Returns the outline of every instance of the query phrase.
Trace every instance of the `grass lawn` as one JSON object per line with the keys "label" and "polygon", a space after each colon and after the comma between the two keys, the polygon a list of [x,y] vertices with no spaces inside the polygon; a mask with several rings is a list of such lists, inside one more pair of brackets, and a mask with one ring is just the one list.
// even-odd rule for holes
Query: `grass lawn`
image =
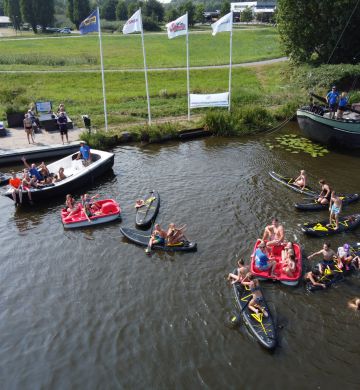
{"label": "grass lawn", "polygon": [[[0,74],[0,82],[2,86],[2,94],[0,94],[0,111],[4,117],[5,106],[10,100],[25,107],[32,101],[51,100],[55,108],[60,102],[64,102],[69,115],[78,125],[82,125],[81,114],[89,114],[94,124],[103,127],[103,107],[101,77],[100,73],[67,73],[56,75],[51,73],[29,74]],[[275,107],[279,106],[300,93],[292,87],[286,75],[288,63],[280,63],[270,65],[247,68],[233,68],[232,91],[232,106],[241,105],[257,104],[267,107]],[[121,123],[144,121],[147,117],[147,111],[144,76],[143,72],[128,72],[122,73],[110,72],[105,74],[109,125],[114,126]],[[151,98],[151,111],[153,118],[187,115],[186,71],[154,71],[149,73],[149,86]],[[208,93],[223,92],[228,89],[228,69],[211,69],[209,70],[193,70],[190,74],[190,83],[191,91],[197,93]],[[193,113],[205,112],[205,110],[192,110]]]}
{"label": "grass lawn", "polygon": [[[100,65],[99,50],[99,43],[97,35],[52,37],[44,36],[12,39],[6,38],[0,40],[0,70],[67,70],[98,69]],[[247,29],[235,29],[233,35],[233,63],[249,62],[279,57],[282,55],[279,44],[278,34],[276,28],[269,27]],[[122,69],[143,68],[143,61],[140,35],[129,35],[111,34],[113,35],[103,35],[104,68],[108,70],[115,69]],[[208,30],[204,32],[194,33],[189,35],[190,66],[198,66],[227,64],[229,60],[229,33],[219,33],[214,38]],[[147,33],[144,38],[147,57],[147,64],[149,68],[162,67],[186,67],[186,53],[185,36],[169,40],[165,34],[151,34]]]}

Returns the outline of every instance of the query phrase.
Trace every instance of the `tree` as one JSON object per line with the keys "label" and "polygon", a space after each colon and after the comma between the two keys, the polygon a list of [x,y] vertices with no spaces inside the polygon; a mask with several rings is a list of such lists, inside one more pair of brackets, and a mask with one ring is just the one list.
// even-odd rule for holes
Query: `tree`
{"label": "tree", "polygon": [[203,4],[197,4],[195,7],[195,13],[194,18],[195,22],[202,23],[204,22],[204,16],[205,8]]}
{"label": "tree", "polygon": [[159,22],[163,21],[164,17],[164,8],[160,2],[156,0],[149,0],[144,3],[144,15],[150,17],[155,21]]}
{"label": "tree", "polygon": [[309,0],[278,0],[277,20],[281,41],[285,52],[294,62],[304,62],[315,61],[319,63],[341,63],[352,62],[356,54],[360,53],[360,44],[358,28],[360,21],[360,7],[357,0],[332,0],[330,7],[328,0],[307,1]]}
{"label": "tree", "polygon": [[101,8],[101,17],[107,20],[114,21],[112,20],[116,20],[116,12],[117,0],[106,0],[103,4]]}
{"label": "tree", "polygon": [[10,19],[12,22],[15,29],[16,30],[20,30],[20,27],[22,23],[22,19],[21,15],[20,4],[19,0],[5,0],[3,4],[4,6],[4,11],[6,15],[10,17]]}
{"label": "tree", "polygon": [[184,13],[188,12],[188,22],[189,26],[193,26],[194,24],[195,7],[192,1],[190,0],[189,0],[180,6],[180,13],[182,14],[186,14]]}
{"label": "tree", "polygon": [[227,14],[231,11],[231,6],[229,1],[224,1],[221,7],[221,16],[223,16]]}
{"label": "tree", "polygon": [[119,1],[116,7],[116,19],[119,20],[126,20],[128,19],[128,15],[127,8],[125,1]]}
{"label": "tree", "polygon": [[78,29],[81,22],[90,14],[90,10],[89,1],[87,0],[67,0],[68,2],[67,13],[70,20],[75,24],[77,29]]}
{"label": "tree", "polygon": [[[34,33],[38,33],[37,24],[41,26],[43,30],[48,26],[52,24],[54,20],[54,0],[20,0],[21,19],[29,23]],[[13,0],[10,0],[11,3]]]}
{"label": "tree", "polygon": [[247,8],[246,6],[242,12],[241,11],[240,18],[241,22],[251,22],[253,19],[253,12],[251,7],[247,6]]}
{"label": "tree", "polygon": [[173,7],[168,7],[165,12],[165,16],[164,18],[166,22],[170,22],[177,19],[180,16],[178,11],[177,9]]}

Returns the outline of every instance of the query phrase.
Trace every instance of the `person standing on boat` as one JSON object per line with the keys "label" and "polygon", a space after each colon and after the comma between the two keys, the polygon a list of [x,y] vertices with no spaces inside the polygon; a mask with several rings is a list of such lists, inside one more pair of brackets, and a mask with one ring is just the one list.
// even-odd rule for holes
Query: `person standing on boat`
{"label": "person standing on boat", "polygon": [[332,190],[331,189],[329,185],[324,179],[320,179],[319,182],[319,183],[321,186],[321,192],[319,195],[319,199],[318,197],[317,202],[324,205],[330,203],[331,195]]}
{"label": "person standing on boat", "polygon": [[343,114],[346,109],[346,107],[348,103],[349,97],[348,97],[346,92],[342,92],[340,96],[339,101],[337,113],[337,119],[341,119],[343,118]]}
{"label": "person standing on boat", "polygon": [[332,190],[331,196],[329,209],[330,213],[329,224],[330,227],[334,218],[335,220],[335,230],[338,230],[339,226],[339,214],[341,213],[342,207],[342,199],[338,197],[334,190],[333,192]]}
{"label": "person standing on boat", "polygon": [[76,158],[77,160],[81,158],[83,159],[85,167],[91,163],[91,156],[90,147],[84,142],[86,141],[80,141],[80,149],[77,158]]}
{"label": "person standing on boat", "polygon": [[339,98],[339,94],[336,89],[336,86],[333,86],[331,92],[330,90],[326,96],[326,100],[329,106],[330,112],[330,119],[334,119],[335,118],[335,114],[337,107],[338,100]]}

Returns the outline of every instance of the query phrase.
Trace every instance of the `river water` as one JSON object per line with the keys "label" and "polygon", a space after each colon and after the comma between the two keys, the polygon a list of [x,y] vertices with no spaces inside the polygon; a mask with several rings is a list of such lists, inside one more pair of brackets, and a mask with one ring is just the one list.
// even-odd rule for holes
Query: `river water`
{"label": "river water", "polygon": [[[305,214],[295,210],[292,204],[302,197],[277,183],[268,176],[269,169],[294,176],[302,167],[307,171],[314,186],[318,177],[326,177],[340,191],[359,192],[359,157],[332,152],[317,159],[303,153],[293,154],[279,147],[270,151],[266,143],[280,133],[240,139],[208,138],[185,143],[171,143],[141,147],[127,146],[116,148],[114,170],[90,187],[87,192],[115,198],[121,203],[123,222],[90,229],[64,231],[60,221],[61,199],[27,209],[15,209],[10,199],[0,197],[1,260],[0,265],[0,377],[2,389],[283,389],[359,389],[360,340],[359,331],[360,315],[346,308],[346,301],[359,294],[360,275],[355,275],[327,291],[308,294],[302,285],[294,288],[272,283],[263,283],[264,294],[279,328],[279,345],[272,354],[261,348],[242,325],[236,329],[229,329],[227,323],[235,309],[233,294],[224,276],[235,267],[237,256],[249,257],[254,242],[275,214],[285,226],[287,238],[301,242],[306,254],[321,248],[323,241],[304,237],[298,224],[327,216],[326,212]],[[161,205],[158,221],[166,227],[169,222],[188,223],[188,237],[198,242],[198,251],[194,253],[156,253],[147,258],[143,249],[128,242],[120,235],[119,226],[134,226],[134,200],[153,187],[161,193]],[[346,241],[360,241],[359,232],[335,236],[330,240],[334,248]],[[350,213],[360,209],[359,203],[345,209]],[[297,130],[288,128],[280,132],[284,134]]]}

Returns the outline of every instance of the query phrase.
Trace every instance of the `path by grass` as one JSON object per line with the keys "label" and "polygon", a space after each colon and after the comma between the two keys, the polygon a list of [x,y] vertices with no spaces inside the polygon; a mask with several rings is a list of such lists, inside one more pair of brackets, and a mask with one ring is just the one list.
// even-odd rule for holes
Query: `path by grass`
{"label": "path by grass", "polygon": [[[70,69],[74,70],[91,69],[98,69],[100,65],[99,54],[99,43],[96,35],[89,35],[85,36],[66,36],[55,39],[45,36],[41,39],[0,39],[0,70],[25,70]],[[277,31],[274,27],[235,30],[233,38],[233,63],[239,63],[248,62],[281,57]],[[140,35],[125,35],[114,34],[103,36],[103,48],[105,69],[130,69],[143,67],[143,61]],[[189,40],[190,54],[190,66],[219,65],[229,63],[229,33],[220,33],[214,37],[208,32],[190,34]],[[177,67],[186,66],[186,57],[185,36],[170,40],[163,34],[145,34],[145,43],[148,67]]]}

